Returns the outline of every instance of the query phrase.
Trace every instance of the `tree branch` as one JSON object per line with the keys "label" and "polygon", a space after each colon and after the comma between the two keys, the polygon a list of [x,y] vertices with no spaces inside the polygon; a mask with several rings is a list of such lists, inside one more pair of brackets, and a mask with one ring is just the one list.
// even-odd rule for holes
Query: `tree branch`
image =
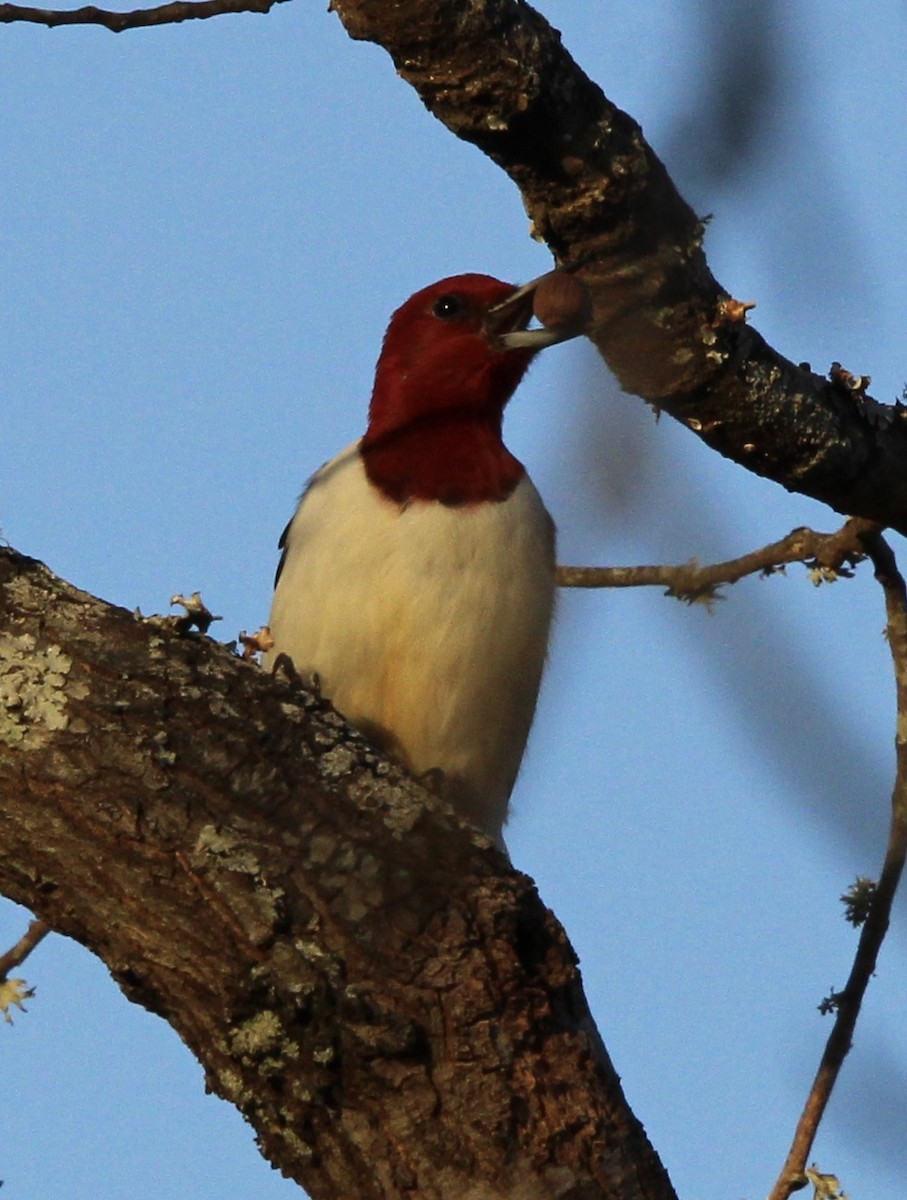
{"label": "tree branch", "polygon": [[6,3],[0,5],[0,23],[26,22],[52,27],[67,25],[99,25],[117,33],[136,28],[149,27],[182,22],[191,19],[207,19],[214,16],[247,12],[266,13],[275,5],[288,0],[174,0],[174,2],[147,9],[140,9],[122,13],[101,9],[92,5],[73,10],[51,10]]}
{"label": "tree branch", "polygon": [[522,0],[501,0],[466,6],[455,0],[331,0],[350,36],[381,44],[431,112],[457,136],[478,146],[517,182],[537,236],[548,242],[559,261],[577,264],[593,295],[595,314],[591,336],[623,387],[673,416],[723,455],[791,490],[820,499],[844,515],[858,515],[907,533],[907,407],[879,405],[864,393],[868,380],[835,367],[829,380],[780,356],[745,321],[745,306],[732,300],[711,274],[702,249],[703,223],[682,199],[634,120],[614,106],[577,66],[545,20]]}
{"label": "tree branch", "polygon": [[[889,839],[878,884],[867,890],[865,881],[843,899],[848,903],[849,918],[857,924],[865,916],[851,972],[843,991],[834,994],[827,1006],[837,1014],[784,1166],[768,1200],[785,1200],[806,1182],[805,1165],[821,1120],[844,1061],[850,1049],[853,1033],[865,993],[876,966],[879,951],[888,929],[893,902],[907,855],[907,589],[890,548],[878,531],[864,534],[865,550],[874,562],[876,577],[884,589],[887,617],[887,634],[894,667],[897,703],[896,750],[897,761]],[[858,912],[865,903],[865,913]]]}
{"label": "tree branch", "polygon": [[666,594],[693,603],[709,603],[719,597],[718,589],[755,573],[769,574],[788,563],[806,562],[818,576],[817,582],[844,573],[867,555],[862,541],[868,533],[880,531],[876,524],[860,518],[848,520],[836,533],[824,534],[802,527],[794,530],[785,538],[732,560],[703,566],[693,563],[677,565],[651,565],[624,567],[594,567],[558,566],[557,581],[560,587],[578,588],[664,586],[667,590]]}
{"label": "tree branch", "polygon": [[676,1200],[663,1169],[628,1105],[589,1015],[572,949],[528,878],[513,871],[493,846],[381,756],[322,700],[237,658],[206,638],[177,636],[168,620],[143,620],[78,591],[9,549],[0,558],[0,891],[98,953],[128,996],[168,1020],[204,1065],[209,1087],[238,1106],[258,1131],[263,1154],[316,1197],[528,1198],[571,1197],[586,1200]]}
{"label": "tree branch", "polygon": [[27,931],[10,950],[0,955],[0,1014],[7,1023],[13,1023],[9,1009],[14,1006],[25,1012],[24,1000],[29,999],[34,993],[25,980],[18,978],[8,979],[9,972],[22,963],[51,930],[47,924],[39,920],[30,921]]}
{"label": "tree branch", "polygon": [[18,967],[47,935],[51,930],[47,924],[39,920],[32,920],[25,933],[10,950],[0,955],[0,984],[5,981],[10,971]]}

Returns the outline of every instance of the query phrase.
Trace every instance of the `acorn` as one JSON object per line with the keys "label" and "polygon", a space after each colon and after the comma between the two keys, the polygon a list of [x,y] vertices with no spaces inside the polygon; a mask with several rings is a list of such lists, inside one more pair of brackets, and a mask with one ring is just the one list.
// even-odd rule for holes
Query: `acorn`
{"label": "acorn", "polygon": [[533,313],[540,323],[547,328],[580,328],[588,323],[592,315],[592,305],[588,287],[575,275],[558,269],[542,278],[536,287],[533,296]]}

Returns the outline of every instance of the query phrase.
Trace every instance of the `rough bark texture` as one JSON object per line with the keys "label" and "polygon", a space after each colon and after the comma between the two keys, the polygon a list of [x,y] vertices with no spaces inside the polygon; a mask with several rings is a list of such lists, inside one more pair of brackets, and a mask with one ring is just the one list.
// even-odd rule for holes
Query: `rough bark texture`
{"label": "rough bark texture", "polygon": [[580,273],[592,290],[595,304],[593,339],[623,387],[677,418],[720,453],[792,490],[820,499],[841,513],[866,517],[907,533],[907,408],[880,405],[865,395],[860,380],[832,382],[783,358],[768,346],[712,276],[702,250],[703,224],[678,194],[663,165],[644,141],[639,125],[612,104],[573,62],[556,33],[530,5],[514,0],[335,0],[331,4],[352,37],[377,42],[389,51],[400,75],[415,88],[428,109],[458,136],[476,145],[509,174],[519,187],[536,232],[562,262],[581,263]]}
{"label": "rough bark texture", "polygon": [[559,1197],[675,1200],[664,1171],[623,1098],[619,1082],[590,1020],[571,947],[529,880],[349,728],[324,702],[285,679],[271,678],[206,638],[186,637],[77,591],[34,562],[5,549],[0,555],[0,890],[100,955],[128,996],[169,1020],[204,1065],[211,1088],[236,1104],[256,1127],[265,1156],[317,1198]]}

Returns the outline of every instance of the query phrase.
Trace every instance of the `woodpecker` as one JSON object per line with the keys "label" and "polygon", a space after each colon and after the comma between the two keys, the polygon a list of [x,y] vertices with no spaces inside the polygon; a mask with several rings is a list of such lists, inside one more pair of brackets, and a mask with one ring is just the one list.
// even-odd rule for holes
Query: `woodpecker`
{"label": "woodpecker", "polygon": [[[546,655],[555,597],[555,528],[524,467],[501,440],[504,408],[538,350],[581,333],[587,298],[578,280],[557,271],[518,288],[482,274],[457,275],[421,289],[394,313],[382,344],[365,434],[313,475],[283,536],[269,624],[273,645],[262,664],[269,669],[285,654],[304,681],[317,682],[322,694],[360,731],[416,775],[435,773],[441,794],[500,845],[509,802],[532,722]],[[528,329],[534,305],[547,326]]]}

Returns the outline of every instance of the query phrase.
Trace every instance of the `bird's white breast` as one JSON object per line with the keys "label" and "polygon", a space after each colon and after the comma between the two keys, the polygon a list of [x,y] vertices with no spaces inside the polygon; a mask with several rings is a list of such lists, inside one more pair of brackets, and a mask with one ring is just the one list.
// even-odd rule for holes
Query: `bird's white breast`
{"label": "bird's white breast", "polygon": [[304,678],[317,674],[323,693],[350,721],[419,773],[438,767],[444,772],[446,794],[469,818],[498,839],[535,709],[554,603],[554,529],[533,483],[525,476],[505,502],[449,507],[433,501],[414,501],[402,507],[386,499],[367,479],[356,443],[327,464],[313,478],[288,529],[284,559],[269,621],[275,644],[265,665],[286,653]]}

